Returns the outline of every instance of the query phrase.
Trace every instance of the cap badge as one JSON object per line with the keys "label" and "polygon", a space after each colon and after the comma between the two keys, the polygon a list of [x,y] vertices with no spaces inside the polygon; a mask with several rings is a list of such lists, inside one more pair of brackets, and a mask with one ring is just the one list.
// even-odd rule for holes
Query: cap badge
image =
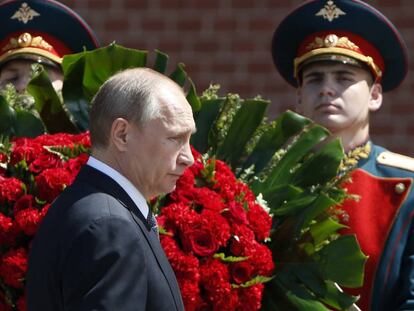
{"label": "cap badge", "polygon": [[326,19],[330,22],[331,22],[335,19],[340,17],[342,15],[346,15],[346,13],[336,6],[332,0],[329,0],[321,10],[314,15],[318,16],[322,16],[325,20]]}
{"label": "cap badge", "polygon": [[333,34],[329,34],[323,38],[320,37],[316,37],[310,44],[306,46],[306,50],[313,50],[318,48],[339,47],[345,48],[356,51],[360,48],[358,46],[348,39],[348,37],[338,37],[337,35]]}
{"label": "cap badge", "polygon": [[11,18],[12,19],[16,19],[21,22],[25,24],[26,24],[35,17],[40,16],[40,14],[29,7],[28,4],[24,2],[21,6],[14,14]]}
{"label": "cap badge", "polygon": [[8,44],[6,45],[2,48],[2,52],[19,48],[34,47],[41,48],[47,50],[52,50],[53,48],[50,44],[45,41],[41,36],[32,37],[29,33],[23,33],[17,38],[11,38]]}

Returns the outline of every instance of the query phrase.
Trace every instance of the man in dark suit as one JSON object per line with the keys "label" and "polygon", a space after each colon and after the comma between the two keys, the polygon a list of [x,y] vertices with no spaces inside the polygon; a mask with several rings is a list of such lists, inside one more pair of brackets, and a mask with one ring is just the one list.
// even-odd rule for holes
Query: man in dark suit
{"label": "man in dark suit", "polygon": [[90,116],[90,132],[92,144],[92,153],[87,165],[83,167],[76,179],[53,204],[43,221],[34,239],[29,258],[29,268],[27,280],[27,296],[28,310],[89,310],[184,310],[177,281],[159,242],[156,231],[151,226],[151,214],[146,201],[154,196],[172,191],[178,178],[193,161],[189,143],[190,137],[195,130],[192,110],[181,88],[168,78],[147,68],[128,69],[117,74],[104,83],[93,100]]}

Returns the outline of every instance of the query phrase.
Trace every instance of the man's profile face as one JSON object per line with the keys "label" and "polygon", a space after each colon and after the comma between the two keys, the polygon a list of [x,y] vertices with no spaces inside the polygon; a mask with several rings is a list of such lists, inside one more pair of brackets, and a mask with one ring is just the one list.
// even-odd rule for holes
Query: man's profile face
{"label": "man's profile face", "polygon": [[370,73],[366,70],[356,66],[332,62],[317,62],[304,67],[302,74],[302,82],[298,90],[298,112],[310,118],[314,121],[324,126],[334,133],[341,131],[361,128],[368,125],[369,117],[369,112],[373,110],[371,89],[372,79]]}
{"label": "man's profile face", "polygon": [[191,151],[189,142],[191,136],[195,131],[195,124],[191,107],[188,103],[182,91],[177,88],[167,87],[160,89],[156,100],[161,101],[162,109],[161,116],[149,121],[142,128],[134,125],[129,137],[128,146],[123,167],[127,167],[123,173],[137,188],[147,198],[173,191],[177,181],[187,167],[193,164],[194,160]]}
{"label": "man's profile face", "polygon": [[[18,92],[22,92],[26,89],[27,85],[31,78],[31,67],[34,61],[26,59],[13,59],[4,64],[0,69],[0,89],[5,87],[8,84],[13,84]],[[43,65],[48,74],[53,86],[56,91],[60,91],[62,89],[63,81],[63,75],[62,71],[58,69],[47,65]]]}

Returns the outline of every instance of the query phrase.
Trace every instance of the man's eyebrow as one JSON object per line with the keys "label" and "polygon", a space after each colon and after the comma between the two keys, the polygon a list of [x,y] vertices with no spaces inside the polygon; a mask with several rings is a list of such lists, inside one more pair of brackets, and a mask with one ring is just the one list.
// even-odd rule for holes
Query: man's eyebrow
{"label": "man's eyebrow", "polygon": [[[353,75],[356,73],[353,70],[349,69],[336,69],[338,70],[333,70],[325,73],[339,74],[344,75],[346,74]],[[303,75],[303,78],[316,76],[320,76],[324,74],[325,72],[321,70],[315,69]]]}
{"label": "man's eyebrow", "polygon": [[316,69],[314,70],[313,70],[303,75],[303,78],[315,76],[319,76],[323,75],[323,72]]}
{"label": "man's eyebrow", "polygon": [[355,72],[349,69],[341,69],[339,70],[335,70],[334,73],[337,74],[349,74],[354,75],[355,73]]}
{"label": "man's eyebrow", "polygon": [[16,72],[20,69],[15,66],[10,66],[6,68],[4,68],[0,71],[3,72]]}

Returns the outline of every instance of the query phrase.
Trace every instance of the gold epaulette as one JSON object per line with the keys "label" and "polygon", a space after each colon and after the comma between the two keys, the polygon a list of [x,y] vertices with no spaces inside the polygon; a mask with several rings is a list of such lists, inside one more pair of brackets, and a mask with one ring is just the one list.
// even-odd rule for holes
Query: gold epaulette
{"label": "gold epaulette", "polygon": [[383,165],[399,168],[414,172],[414,158],[399,154],[387,151],[380,153],[377,158],[377,162]]}

